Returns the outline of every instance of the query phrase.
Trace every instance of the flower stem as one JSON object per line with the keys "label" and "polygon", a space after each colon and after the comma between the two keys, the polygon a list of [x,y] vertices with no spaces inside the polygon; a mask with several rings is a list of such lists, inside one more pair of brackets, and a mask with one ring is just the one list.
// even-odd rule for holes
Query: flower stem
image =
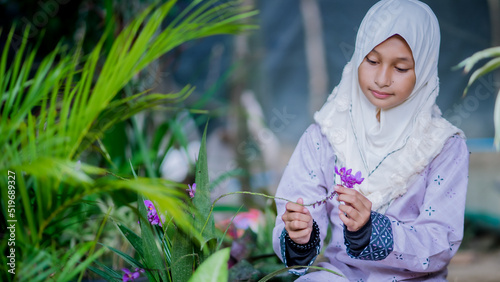
{"label": "flower stem", "polygon": [[[296,203],[295,201],[280,197],[267,195],[268,194],[259,193],[244,191],[239,191],[235,192],[231,192],[220,195],[217,199],[215,199],[211,206],[210,212],[209,213],[206,219],[210,218],[211,215],[213,211],[215,205],[217,201],[224,197],[236,194],[245,194],[257,196],[261,196],[266,198],[273,199],[284,200],[284,201]],[[316,207],[315,206],[316,204],[325,203],[330,199],[334,198],[333,197],[336,193],[336,191],[333,191],[330,195],[323,199],[319,201],[313,203],[307,204],[298,204],[303,206],[305,207],[310,206]],[[202,234],[208,222],[208,220],[206,220],[204,225],[201,231]]]}

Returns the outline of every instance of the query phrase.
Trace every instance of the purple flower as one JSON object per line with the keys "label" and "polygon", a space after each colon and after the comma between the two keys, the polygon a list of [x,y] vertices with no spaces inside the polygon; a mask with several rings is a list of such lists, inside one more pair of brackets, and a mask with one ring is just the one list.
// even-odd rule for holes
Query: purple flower
{"label": "purple flower", "polygon": [[146,207],[148,212],[147,217],[148,215],[148,221],[153,225],[157,225],[162,226],[161,222],[153,203],[152,202],[148,200],[144,200],[144,203]]}
{"label": "purple flower", "polygon": [[[140,274],[137,270],[139,269],[136,269],[136,272],[131,273],[128,269],[124,268],[121,270],[126,273],[123,274],[122,280],[123,282],[132,281],[140,276]],[[142,271],[143,273],[143,270]]]}
{"label": "purple flower", "polygon": [[[340,176],[343,187],[352,188],[357,184],[361,184],[363,181],[365,179],[361,177],[361,172],[359,171],[354,175],[350,174],[352,173],[352,169],[348,169],[348,170],[344,167],[343,167],[339,169],[336,165],[335,168],[335,173]],[[329,200],[333,199],[337,191],[333,191],[331,194],[324,199],[320,201],[317,201],[311,205],[313,208],[321,206],[321,204],[325,203]]]}
{"label": "purple flower", "polygon": [[341,168],[339,172],[337,165],[336,167],[335,165],[335,170],[336,174],[337,174],[341,176],[345,175],[346,168],[344,167]]}
{"label": "purple flower", "polygon": [[360,184],[363,182],[364,178],[361,177],[361,173],[359,170],[353,177],[352,173],[351,175],[352,169],[350,169],[346,171],[346,167],[343,167],[339,170],[337,166],[335,166],[335,173],[339,175],[341,179],[342,185],[348,188],[353,188],[355,184]]}
{"label": "purple flower", "polygon": [[190,198],[194,198],[196,191],[196,183],[195,184],[194,182],[192,186],[188,184],[189,189],[187,189],[185,190],[189,192],[189,194]]}

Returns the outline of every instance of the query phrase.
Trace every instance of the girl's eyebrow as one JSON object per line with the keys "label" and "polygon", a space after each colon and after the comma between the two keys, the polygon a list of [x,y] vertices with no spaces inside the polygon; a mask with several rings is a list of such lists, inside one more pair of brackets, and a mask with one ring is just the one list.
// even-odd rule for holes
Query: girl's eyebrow
{"label": "girl's eyebrow", "polygon": [[[399,61],[408,62],[412,62],[412,60],[410,58],[406,57],[397,57],[396,60]],[[379,56],[380,56],[380,53],[374,49],[372,49],[370,53],[372,53],[372,52]]]}

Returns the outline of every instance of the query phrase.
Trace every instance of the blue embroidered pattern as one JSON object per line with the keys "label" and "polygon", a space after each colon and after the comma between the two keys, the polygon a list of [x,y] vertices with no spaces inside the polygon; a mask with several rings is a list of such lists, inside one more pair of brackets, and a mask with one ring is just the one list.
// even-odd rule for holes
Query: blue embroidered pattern
{"label": "blue embroidered pattern", "polygon": [[401,254],[394,254],[397,260],[404,260],[403,257],[403,255]]}
{"label": "blue embroidered pattern", "polygon": [[429,208],[424,211],[428,212],[429,216],[433,215],[432,214],[433,212],[434,214],[435,210],[431,208],[433,207],[429,206]]}
{"label": "blue embroidered pattern", "polygon": [[398,226],[400,226],[400,224],[404,224],[404,222],[397,220],[393,220],[392,222]]}
{"label": "blue embroidered pattern", "polygon": [[357,257],[352,254],[350,250],[350,243],[346,240],[344,242],[347,248],[347,253],[350,257],[363,260],[380,260],[384,259],[392,252],[394,243],[391,222],[389,218],[379,213],[371,211],[372,229],[372,233],[370,237],[370,243]]}
{"label": "blue embroidered pattern", "polygon": [[442,176],[438,175],[436,179],[434,180],[439,186],[441,183],[444,179],[443,180]]}

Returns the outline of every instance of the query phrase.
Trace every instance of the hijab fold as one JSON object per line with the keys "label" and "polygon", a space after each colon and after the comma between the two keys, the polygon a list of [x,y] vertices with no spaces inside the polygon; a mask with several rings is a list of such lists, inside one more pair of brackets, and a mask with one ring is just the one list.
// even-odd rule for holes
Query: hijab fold
{"label": "hijab fold", "polygon": [[[371,201],[373,210],[384,212],[393,200],[405,193],[416,175],[420,173],[442,149],[448,138],[456,134],[464,136],[463,132],[445,120],[436,104],[436,98],[439,92],[439,82],[437,70],[440,40],[439,24],[432,10],[424,3],[414,0],[384,0],[375,4],[367,13],[357,34],[355,50],[351,60],[344,68],[340,83],[336,86],[324,105],[314,116],[315,121],[320,125],[322,133],[326,136],[337,155],[338,164],[361,172],[366,179],[357,189]],[[412,52],[415,63],[416,84],[408,99],[398,106],[380,112],[380,121],[376,118],[377,110],[363,94],[358,81],[358,68],[365,57],[373,48],[394,35],[399,35],[406,41]]]}

